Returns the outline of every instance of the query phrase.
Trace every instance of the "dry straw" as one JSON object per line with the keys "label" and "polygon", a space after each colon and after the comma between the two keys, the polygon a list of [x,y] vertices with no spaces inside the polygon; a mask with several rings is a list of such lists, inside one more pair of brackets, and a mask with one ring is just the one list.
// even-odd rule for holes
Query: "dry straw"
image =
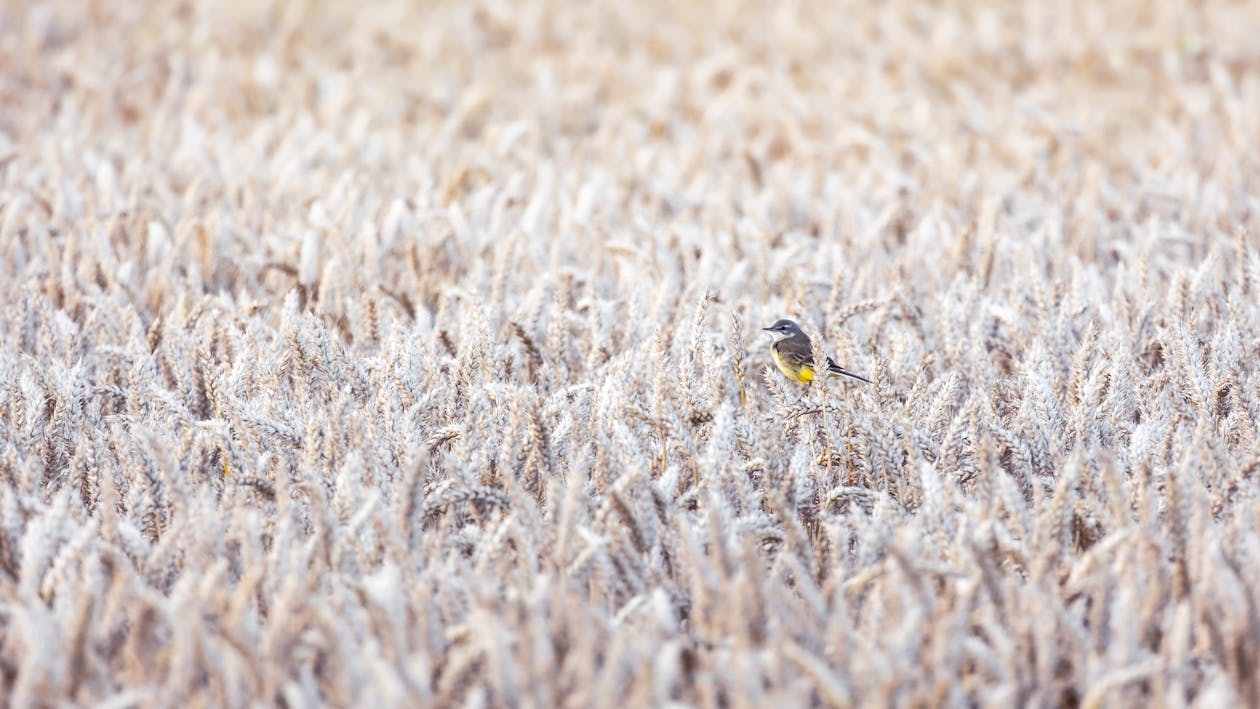
{"label": "dry straw", "polygon": [[[0,693],[8,705],[197,706],[1181,706],[1260,705],[1260,444],[1260,312],[1259,11],[1239,2],[841,3],[284,2],[84,3],[39,0],[0,6],[0,604]],[[771,368],[759,326],[796,318],[839,360],[875,382],[821,381],[806,395]]]}

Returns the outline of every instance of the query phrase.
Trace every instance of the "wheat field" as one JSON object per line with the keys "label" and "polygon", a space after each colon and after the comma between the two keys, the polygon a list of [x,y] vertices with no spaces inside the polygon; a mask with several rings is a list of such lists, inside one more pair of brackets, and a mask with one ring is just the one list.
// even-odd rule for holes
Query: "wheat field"
{"label": "wheat field", "polygon": [[[198,707],[765,707],[1258,706],[1260,698],[1260,3],[1213,0],[1017,2],[889,0],[559,3],[553,0],[123,2],[8,0],[0,5],[0,686],[5,706]],[[826,379],[804,389],[773,369],[763,328],[783,316],[798,319],[825,352],[874,383]]]}

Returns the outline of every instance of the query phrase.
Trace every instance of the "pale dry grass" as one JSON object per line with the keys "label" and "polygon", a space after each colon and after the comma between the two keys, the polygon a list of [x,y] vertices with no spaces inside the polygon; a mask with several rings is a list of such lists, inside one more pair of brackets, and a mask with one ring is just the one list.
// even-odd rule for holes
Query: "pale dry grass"
{"label": "pale dry grass", "polygon": [[[1219,706],[1260,704],[1260,367],[1260,161],[1260,10],[1255,2],[863,2],[589,3],[503,2],[83,3],[66,1],[0,5],[0,690],[10,706],[646,706]],[[873,386],[831,381],[804,396],[769,368],[760,326],[795,316]]]}

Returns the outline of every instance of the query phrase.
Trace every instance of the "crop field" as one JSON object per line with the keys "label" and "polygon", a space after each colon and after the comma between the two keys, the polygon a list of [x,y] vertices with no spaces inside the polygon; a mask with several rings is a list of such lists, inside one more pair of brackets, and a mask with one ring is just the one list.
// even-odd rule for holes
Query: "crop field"
{"label": "crop field", "polygon": [[[1199,707],[1260,706],[1260,2],[1233,1],[741,0],[666,2],[244,0],[144,2],[0,0],[0,706],[23,707]],[[766,325],[794,318],[827,356],[873,381],[819,379],[806,388],[774,368]]]}

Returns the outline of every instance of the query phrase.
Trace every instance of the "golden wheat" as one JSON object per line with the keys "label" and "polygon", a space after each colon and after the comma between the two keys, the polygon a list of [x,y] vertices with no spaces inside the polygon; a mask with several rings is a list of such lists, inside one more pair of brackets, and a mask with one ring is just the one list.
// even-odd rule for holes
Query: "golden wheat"
{"label": "golden wheat", "polygon": [[[1260,335],[1260,161],[1260,6],[1245,2],[850,2],[560,3],[551,1],[86,3],[40,0],[0,4],[0,693],[8,706],[1193,706],[1260,705]],[[805,395],[770,366],[760,326],[790,316],[873,385],[820,381]]]}

